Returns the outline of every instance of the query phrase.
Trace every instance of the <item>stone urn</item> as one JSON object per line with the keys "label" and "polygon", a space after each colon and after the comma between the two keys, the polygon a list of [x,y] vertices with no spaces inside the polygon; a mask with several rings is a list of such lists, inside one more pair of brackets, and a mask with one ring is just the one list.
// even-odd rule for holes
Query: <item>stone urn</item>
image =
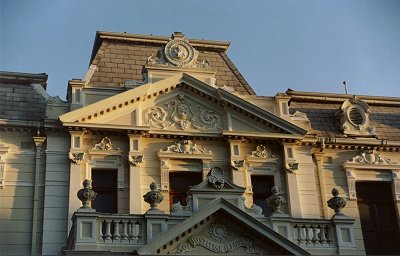
{"label": "stone urn", "polygon": [[86,179],[83,182],[83,187],[85,187],[81,189],[77,192],[77,196],[82,203],[82,207],[79,209],[92,209],[90,205],[90,204],[95,198],[97,194],[91,189],[90,184],[90,180]]}
{"label": "stone urn", "polygon": [[327,201],[328,207],[329,207],[334,210],[335,214],[334,213],[333,217],[338,216],[343,216],[344,214],[340,211],[346,206],[346,202],[344,198],[340,197],[339,196],[339,192],[335,187],[334,189],[333,187],[332,192],[333,197]]}
{"label": "stone urn", "polygon": [[154,182],[153,181],[150,185],[150,187],[151,191],[150,191],[143,196],[145,202],[149,203],[151,208],[150,210],[158,210],[158,204],[162,202],[163,198],[163,196],[157,189],[157,184]]}

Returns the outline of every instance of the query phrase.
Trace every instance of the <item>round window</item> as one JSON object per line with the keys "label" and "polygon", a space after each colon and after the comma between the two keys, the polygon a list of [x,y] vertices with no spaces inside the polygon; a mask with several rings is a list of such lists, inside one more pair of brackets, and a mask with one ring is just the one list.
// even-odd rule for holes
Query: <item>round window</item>
{"label": "round window", "polygon": [[353,124],[357,125],[361,125],[363,122],[363,115],[360,110],[356,108],[351,108],[349,112],[349,119]]}

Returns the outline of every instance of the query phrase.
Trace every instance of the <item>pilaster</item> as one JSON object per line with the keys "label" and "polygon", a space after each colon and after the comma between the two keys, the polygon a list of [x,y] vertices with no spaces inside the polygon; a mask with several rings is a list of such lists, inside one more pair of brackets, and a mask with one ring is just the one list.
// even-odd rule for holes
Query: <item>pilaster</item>
{"label": "pilaster", "polygon": [[322,165],[324,153],[322,152],[314,152],[312,155],[316,165],[317,169],[318,176],[319,182],[319,188],[321,196],[321,205],[323,213],[323,217],[326,218],[328,218],[328,210],[325,203],[327,200],[326,196],[325,181],[323,177],[323,167]]}

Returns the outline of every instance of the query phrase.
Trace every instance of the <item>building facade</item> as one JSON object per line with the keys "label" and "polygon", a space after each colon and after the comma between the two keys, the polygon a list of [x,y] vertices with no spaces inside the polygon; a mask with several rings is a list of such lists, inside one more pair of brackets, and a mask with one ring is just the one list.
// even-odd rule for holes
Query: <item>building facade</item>
{"label": "building facade", "polygon": [[289,90],[271,97],[258,96],[226,55],[229,46],[228,42],[189,39],[177,31],[169,37],[107,32],[97,32],[88,71],[82,80],[69,80],[66,101],[46,94],[47,75],[0,72],[0,143],[1,251],[11,255],[135,254],[182,254],[186,255],[235,254],[261,255],[272,254],[400,254],[399,227],[400,193],[400,98],[302,92]]}

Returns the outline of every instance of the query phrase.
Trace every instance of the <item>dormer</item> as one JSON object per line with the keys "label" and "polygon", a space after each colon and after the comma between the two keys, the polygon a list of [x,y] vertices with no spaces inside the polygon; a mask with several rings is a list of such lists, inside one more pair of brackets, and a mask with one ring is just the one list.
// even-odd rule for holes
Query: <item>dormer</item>
{"label": "dormer", "polygon": [[354,136],[367,137],[371,137],[375,136],[375,128],[371,124],[369,116],[371,111],[371,109],[369,105],[355,96],[354,97],[345,101],[344,102],[339,109],[335,112],[335,116],[340,125],[342,133],[346,136]]}

